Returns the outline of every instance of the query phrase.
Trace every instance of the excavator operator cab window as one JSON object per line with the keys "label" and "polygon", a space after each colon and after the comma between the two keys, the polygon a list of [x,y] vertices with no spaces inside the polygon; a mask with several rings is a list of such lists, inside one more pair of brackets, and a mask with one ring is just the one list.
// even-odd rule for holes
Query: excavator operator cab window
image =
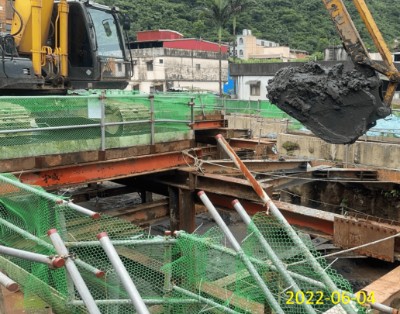
{"label": "excavator operator cab window", "polygon": [[124,54],[121,46],[120,35],[116,23],[117,23],[114,17],[111,13],[97,9],[92,8],[88,7],[88,13],[90,14],[93,24],[94,29],[96,36],[97,47],[98,51],[97,52],[99,56],[104,57],[110,57],[124,59]]}
{"label": "excavator operator cab window", "polygon": [[93,59],[92,52],[93,48],[91,47],[87,27],[86,18],[84,17],[84,13],[80,5],[70,5],[69,12],[69,55],[69,62],[72,67],[93,67]]}

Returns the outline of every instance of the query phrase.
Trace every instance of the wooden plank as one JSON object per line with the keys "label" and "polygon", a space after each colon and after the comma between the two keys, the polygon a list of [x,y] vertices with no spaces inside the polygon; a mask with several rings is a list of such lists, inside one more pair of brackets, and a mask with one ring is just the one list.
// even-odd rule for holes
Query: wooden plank
{"label": "wooden plank", "polygon": [[212,283],[202,282],[199,288],[201,292],[205,293],[224,302],[225,303],[228,299],[230,305],[234,306],[254,314],[264,314],[264,305],[254,301],[251,301],[245,298],[241,297],[237,295],[231,291],[217,286]]}
{"label": "wooden plank", "polygon": [[215,281],[213,281],[213,284],[219,287],[225,287],[229,285],[234,283],[239,280],[242,280],[250,276],[250,275],[246,269],[245,269],[233,274],[231,274],[225,277],[223,277]]}
{"label": "wooden plank", "polygon": [[116,249],[119,255],[123,256],[131,260],[139,263],[143,265],[144,265],[150,269],[155,271],[161,273],[161,269],[163,265],[163,263],[139,252],[129,248],[117,246]]}

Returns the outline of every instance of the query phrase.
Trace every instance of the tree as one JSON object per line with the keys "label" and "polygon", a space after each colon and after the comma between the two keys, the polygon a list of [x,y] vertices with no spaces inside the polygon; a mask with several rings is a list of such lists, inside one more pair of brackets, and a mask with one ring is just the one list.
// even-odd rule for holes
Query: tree
{"label": "tree", "polygon": [[219,95],[222,96],[222,56],[221,47],[222,35],[222,31],[230,19],[233,13],[232,11],[231,0],[206,0],[206,10],[210,13],[211,17],[216,25],[218,33],[219,57]]}
{"label": "tree", "polygon": [[230,0],[233,20],[232,22],[233,28],[233,36],[234,40],[233,45],[233,56],[235,59],[236,55],[236,35],[237,17],[240,13],[244,12],[247,8],[251,7],[251,5],[255,4],[254,0]]}

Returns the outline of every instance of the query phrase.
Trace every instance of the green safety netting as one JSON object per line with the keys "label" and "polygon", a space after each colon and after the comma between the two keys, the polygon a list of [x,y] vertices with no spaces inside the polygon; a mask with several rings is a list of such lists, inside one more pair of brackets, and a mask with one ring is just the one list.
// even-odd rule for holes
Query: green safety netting
{"label": "green safety netting", "polygon": [[[202,235],[180,233],[176,240],[169,237],[152,236],[127,221],[103,215],[101,219],[95,220],[77,213],[66,205],[36,193],[40,188],[32,191],[15,184],[17,179],[11,175],[0,175],[0,222],[1,244],[20,249],[52,256],[56,254],[46,233],[49,229],[56,228],[69,247],[70,255],[75,261],[94,299],[103,301],[99,306],[101,313],[135,314],[133,306],[125,300],[129,298],[108,258],[96,239],[96,234],[106,231],[112,241],[121,240],[130,241],[115,246],[120,257],[151,313],[228,313],[270,313],[268,302],[238,254],[230,248],[221,230],[214,227]],[[242,243],[244,254],[249,257],[285,313],[306,313],[300,304],[304,299],[290,299],[291,287],[286,284],[281,276],[272,266],[263,248],[255,236],[254,226],[257,226],[274,251],[286,265],[288,270],[298,275],[295,280],[306,296],[313,292],[315,297],[311,301],[315,303],[320,292],[325,298],[313,306],[318,314],[331,309],[331,313],[343,313],[334,307],[341,293],[331,299],[332,292],[310,283],[310,279],[322,282],[307,262],[303,263],[305,256],[290,239],[283,227],[274,219],[263,212],[253,216],[252,223],[244,235]],[[44,265],[17,258],[0,255],[0,268],[21,285],[25,296],[26,310],[35,309],[39,301],[49,304],[55,313],[86,313],[76,289],[70,285],[64,268],[54,270]],[[350,284],[322,259],[317,260],[340,290],[351,291]],[[87,265],[105,272],[104,278],[97,278]],[[303,236],[303,241],[315,256],[319,257],[308,238]],[[362,313],[363,309],[359,306],[355,312]],[[19,231],[29,232],[30,237]]]}
{"label": "green safety netting", "polygon": [[[206,118],[217,119],[219,114],[252,114],[272,119],[289,120],[288,129],[301,129],[301,124],[284,113],[275,106],[266,101],[241,101],[229,99],[219,99],[215,94],[199,93],[171,93],[155,94],[153,103],[148,95],[140,94],[129,91],[86,91],[63,96],[0,97],[0,154],[2,159],[10,159],[14,158],[98,150],[145,145],[156,143],[192,139],[190,124],[192,117],[196,120],[202,120]],[[154,120],[153,136],[152,137],[150,119]],[[101,127],[102,115],[104,115],[104,133]],[[188,103],[194,103],[193,109]]]}

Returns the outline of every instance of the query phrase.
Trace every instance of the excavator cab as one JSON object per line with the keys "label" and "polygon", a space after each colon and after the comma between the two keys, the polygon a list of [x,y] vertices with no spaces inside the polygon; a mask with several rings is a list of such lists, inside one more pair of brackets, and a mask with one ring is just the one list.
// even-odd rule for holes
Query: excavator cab
{"label": "excavator cab", "polygon": [[12,24],[11,33],[1,37],[2,61],[3,65],[0,69],[0,95],[43,94],[64,94],[70,89],[124,89],[128,84],[131,74],[131,64],[128,60],[122,28],[119,21],[119,13],[117,8],[112,8],[89,1],[74,0],[44,1],[39,5],[34,1],[17,0],[13,8],[14,14]]}
{"label": "excavator cab", "polygon": [[123,31],[119,22],[116,10],[100,5],[89,2],[74,1],[69,3],[68,28],[68,59],[69,63],[68,68],[68,77],[70,86],[74,89],[81,88],[93,88],[122,89],[126,87],[129,80],[131,71],[130,62],[128,62],[123,36]]}

